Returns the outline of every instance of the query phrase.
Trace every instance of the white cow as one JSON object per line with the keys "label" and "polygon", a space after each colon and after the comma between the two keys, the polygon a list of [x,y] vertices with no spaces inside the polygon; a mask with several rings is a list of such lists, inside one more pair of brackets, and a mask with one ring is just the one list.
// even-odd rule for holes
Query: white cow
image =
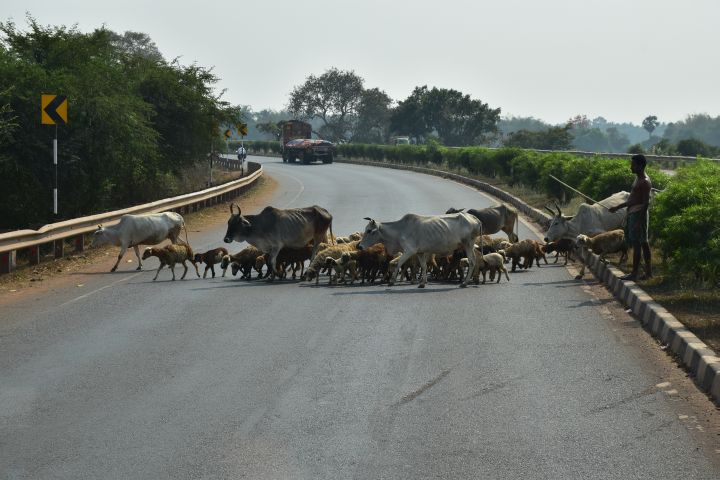
{"label": "white cow", "polygon": [[[564,216],[556,204],[557,213],[546,207],[554,217],[544,239],[546,243],[566,238],[575,241],[579,234],[586,235],[590,237],[609,231],[623,228],[625,217],[625,210],[612,213],[607,209],[627,201],[630,192],[621,191],[593,205],[585,204],[580,205],[577,212],[574,216]],[[580,279],[584,274],[585,266],[584,263],[575,279]]]}
{"label": "white cow", "polygon": [[141,270],[142,266],[138,245],[155,245],[169,238],[174,245],[178,243],[180,231],[185,226],[183,217],[179,214],[172,212],[164,212],[154,214],[136,215],[127,214],[122,216],[118,225],[107,227],[99,225],[93,236],[92,246],[95,247],[110,244],[121,247],[117,260],[110,272],[114,272],[117,268],[119,263],[129,247],[133,247],[138,260],[137,270]]}
{"label": "white cow", "polygon": [[430,216],[407,214],[397,221],[381,223],[369,218],[369,222],[364,231],[363,238],[357,247],[360,251],[378,243],[383,243],[388,254],[394,257],[398,252],[402,254],[391,262],[392,272],[389,284],[393,285],[395,278],[394,272],[401,271],[403,264],[415,254],[419,257],[422,274],[419,288],[424,288],[427,282],[427,260],[431,254],[448,255],[458,249],[463,247],[469,258],[470,266],[466,277],[460,286],[466,287],[474,268],[475,259],[472,254],[474,242],[477,236],[482,235],[482,223],[472,215],[463,213]]}

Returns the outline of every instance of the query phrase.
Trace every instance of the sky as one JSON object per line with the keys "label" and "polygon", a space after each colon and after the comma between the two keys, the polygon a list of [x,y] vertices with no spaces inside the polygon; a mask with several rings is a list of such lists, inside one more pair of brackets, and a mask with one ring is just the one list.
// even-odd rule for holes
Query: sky
{"label": "sky", "polygon": [[562,123],[576,115],[601,116],[610,121],[640,123],[647,115],[656,115],[661,122],[679,121],[696,112],[720,116],[720,60],[717,27],[720,16],[720,0],[412,0],[293,0],[236,1],[228,2],[107,0],[0,0],[0,21],[12,20],[22,30],[26,29],[26,12],[43,25],[75,25],[85,33],[103,26],[120,33],[128,30],[148,33],[167,60],[179,57],[181,63],[213,67],[226,101],[260,110],[285,108],[293,87],[302,84],[310,74],[318,75],[332,67],[353,71],[364,79],[366,88],[378,87],[397,101],[405,99],[416,86],[453,88],[502,110],[502,116],[532,116],[551,123]]}

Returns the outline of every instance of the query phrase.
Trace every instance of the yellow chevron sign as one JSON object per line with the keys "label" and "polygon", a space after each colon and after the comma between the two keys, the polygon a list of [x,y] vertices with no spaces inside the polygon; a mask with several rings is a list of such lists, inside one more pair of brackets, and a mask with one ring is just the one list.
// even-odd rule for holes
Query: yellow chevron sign
{"label": "yellow chevron sign", "polygon": [[66,95],[53,95],[43,94],[41,97],[41,124],[52,125],[62,124],[61,125],[67,124],[68,120],[68,103]]}

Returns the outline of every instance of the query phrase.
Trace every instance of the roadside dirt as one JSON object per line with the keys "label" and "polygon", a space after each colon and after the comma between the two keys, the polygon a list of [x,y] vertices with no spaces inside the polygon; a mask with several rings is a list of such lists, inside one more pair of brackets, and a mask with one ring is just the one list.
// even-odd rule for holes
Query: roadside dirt
{"label": "roadside dirt", "polygon": [[[50,258],[35,266],[21,265],[14,271],[9,274],[0,276],[0,306],[7,305],[18,300],[30,298],[55,289],[73,287],[80,288],[84,286],[85,276],[78,274],[87,273],[109,272],[116,259],[119,249],[113,246],[105,246],[98,248],[87,248],[84,252],[77,254],[69,254],[61,259]],[[223,203],[184,215],[192,246],[192,233],[226,223],[229,215],[229,207],[232,202],[241,203],[244,211],[254,212],[267,205],[277,188],[277,182],[264,174],[255,187],[230,202]],[[118,268],[126,270],[136,263],[135,253],[130,248]],[[91,241],[88,236],[87,245]]]}

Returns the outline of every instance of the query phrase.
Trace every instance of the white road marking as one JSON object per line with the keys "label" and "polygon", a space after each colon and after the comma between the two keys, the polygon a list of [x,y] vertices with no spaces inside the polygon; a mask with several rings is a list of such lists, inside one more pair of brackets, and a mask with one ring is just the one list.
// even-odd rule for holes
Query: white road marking
{"label": "white road marking", "polygon": [[109,284],[87,293],[70,300],[58,306],[62,307],[76,302],[80,300],[88,297],[94,294],[111,287],[115,285],[124,281],[132,279],[146,272],[139,272],[134,274],[127,277],[122,278]]}

